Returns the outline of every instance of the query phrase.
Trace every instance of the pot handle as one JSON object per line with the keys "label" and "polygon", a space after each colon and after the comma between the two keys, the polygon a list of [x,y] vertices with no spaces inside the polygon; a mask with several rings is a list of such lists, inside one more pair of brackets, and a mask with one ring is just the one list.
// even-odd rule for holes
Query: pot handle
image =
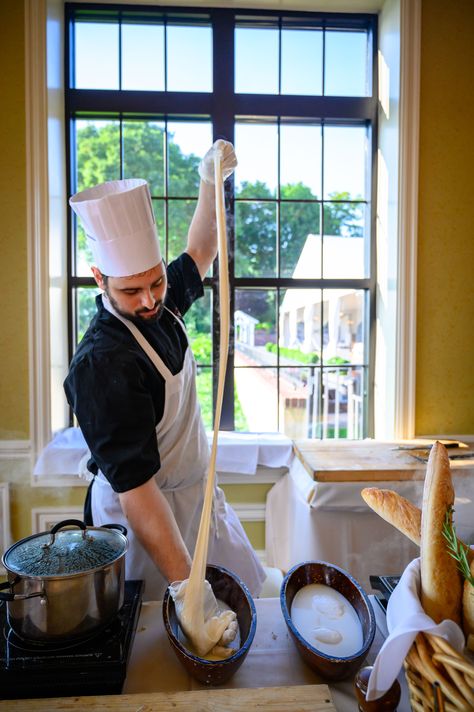
{"label": "pot handle", "polygon": [[127,536],[127,528],[120,524],[111,523],[113,524],[108,524],[102,525],[103,528],[116,529],[121,532],[124,536]]}
{"label": "pot handle", "polygon": [[57,523],[51,528],[50,532],[51,538],[49,543],[43,545],[44,547],[48,547],[53,545],[55,538],[56,533],[63,528],[67,526],[75,526],[79,527],[82,531],[82,537],[85,538],[86,534],[87,526],[83,521],[75,519],[68,519]]}
{"label": "pot handle", "polygon": [[80,520],[74,519],[68,519],[57,523],[52,527],[50,531],[51,535],[55,535],[58,531],[64,527],[69,526],[76,526],[80,528],[85,532],[86,528],[86,524]]}
{"label": "pot handle", "polygon": [[[45,596],[44,591],[27,594],[16,594],[11,592],[9,593],[0,593],[0,601],[7,601],[22,600],[34,597]],[[12,582],[4,582],[0,584],[0,589],[11,588],[21,579],[17,578]]]}

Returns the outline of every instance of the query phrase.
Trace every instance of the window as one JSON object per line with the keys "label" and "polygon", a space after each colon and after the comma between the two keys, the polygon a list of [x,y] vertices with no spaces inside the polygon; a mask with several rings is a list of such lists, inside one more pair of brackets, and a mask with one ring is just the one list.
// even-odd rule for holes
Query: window
{"label": "window", "polygon": [[[134,176],[148,179],[164,255],[170,261],[182,251],[197,195],[199,159],[215,138],[224,137],[234,142],[240,164],[226,187],[230,260],[232,333],[222,421],[224,430],[280,431],[291,437],[362,437],[372,434],[371,396],[373,376],[375,281],[374,239],[376,127],[376,16],[249,11],[147,8],[146,12],[71,4],[67,6],[68,71],[69,85],[66,89],[70,194],[105,180]],[[194,305],[185,319],[198,365],[198,388],[206,426],[212,428],[212,395],[217,382],[219,313],[217,267],[205,279],[205,298]],[[94,312],[95,283],[90,279],[84,235],[71,214],[69,249],[70,347],[71,355]]]}

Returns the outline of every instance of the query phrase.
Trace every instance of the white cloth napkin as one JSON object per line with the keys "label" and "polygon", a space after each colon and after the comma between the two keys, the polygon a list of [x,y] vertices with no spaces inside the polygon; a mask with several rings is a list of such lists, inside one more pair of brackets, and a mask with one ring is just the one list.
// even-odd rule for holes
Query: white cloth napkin
{"label": "white cloth napkin", "polygon": [[401,670],[404,660],[418,632],[428,632],[436,635],[446,640],[454,648],[461,653],[465,645],[465,639],[461,629],[453,620],[445,620],[437,625],[423,610],[420,600],[420,559],[416,558],[408,565],[390,598],[387,608],[387,624],[389,635],[379,652],[369,679],[367,695],[368,701],[377,699],[389,690]]}
{"label": "white cloth napkin", "polygon": [[88,472],[86,466],[90,453],[81,430],[75,427],[71,427],[57,432],[40,454],[34,468],[33,474],[39,477],[43,476],[74,475],[84,476],[84,472]]}
{"label": "white cloth napkin", "polygon": [[[292,458],[292,440],[280,434],[264,433],[246,433],[219,431],[216,463],[216,470],[221,473],[235,473],[255,476],[258,466],[275,467],[289,466]],[[212,439],[212,434],[207,435],[210,443]]]}

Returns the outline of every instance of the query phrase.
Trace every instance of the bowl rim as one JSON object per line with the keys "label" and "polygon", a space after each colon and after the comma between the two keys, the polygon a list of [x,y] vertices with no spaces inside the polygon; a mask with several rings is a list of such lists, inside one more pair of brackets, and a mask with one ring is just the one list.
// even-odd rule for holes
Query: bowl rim
{"label": "bowl rim", "polygon": [[224,666],[231,664],[236,661],[243,655],[247,653],[254,638],[257,625],[257,618],[255,604],[248,588],[244,582],[233,572],[220,565],[212,564],[207,564],[205,569],[212,568],[225,573],[235,580],[240,586],[244,592],[250,607],[251,615],[251,621],[249,631],[245,640],[234,654],[222,660],[211,661],[193,654],[182,644],[172,631],[168,615],[164,615],[166,614],[170,599],[172,600],[168,585],[164,594],[162,607],[163,617],[166,632],[170,642],[192,661],[201,664],[211,666],[215,665]]}
{"label": "bowl rim", "polygon": [[[332,661],[350,662],[355,660],[368,651],[373,642],[375,636],[376,628],[375,614],[367,594],[359,583],[351,574],[340,567],[332,563],[320,560],[307,560],[293,566],[286,574],[282,582],[280,590],[280,606],[286,624],[290,631],[303,646],[320,657],[325,660]],[[308,565],[314,565],[314,564],[332,568],[342,574],[351,581],[358,591],[362,598],[366,606],[369,616],[369,627],[367,637],[365,642],[360,649],[350,656],[339,656],[329,655],[311,645],[298,631],[292,621],[286,602],[286,591],[289,580],[296,571]]]}

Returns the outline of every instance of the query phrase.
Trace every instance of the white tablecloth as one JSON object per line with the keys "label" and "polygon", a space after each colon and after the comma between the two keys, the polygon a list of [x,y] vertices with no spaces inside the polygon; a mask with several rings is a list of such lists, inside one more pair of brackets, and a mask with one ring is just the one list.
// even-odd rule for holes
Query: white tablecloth
{"label": "white tablecloth", "polygon": [[[360,582],[367,592],[371,591],[369,579],[370,574],[389,575],[400,575],[413,558],[419,555],[419,549],[393,527],[387,523],[367,506],[359,493],[365,487],[375,486],[395,490],[414,503],[421,507],[423,481],[372,482],[317,482],[312,479],[299,460],[295,457],[288,473],[277,482],[267,496],[266,515],[266,553],[267,565],[274,566],[286,571],[296,564],[306,560],[323,560],[337,565],[348,571]],[[458,536],[468,543],[474,543],[474,468],[454,469],[453,478],[456,493],[455,518]]]}

